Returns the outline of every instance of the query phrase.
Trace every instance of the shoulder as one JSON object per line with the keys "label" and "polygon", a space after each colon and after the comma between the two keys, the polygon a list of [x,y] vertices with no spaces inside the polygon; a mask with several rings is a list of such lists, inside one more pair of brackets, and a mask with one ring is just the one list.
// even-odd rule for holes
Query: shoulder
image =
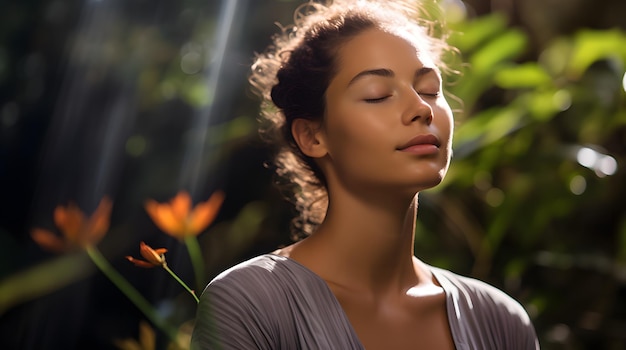
{"label": "shoulder", "polygon": [[275,348],[278,337],[278,326],[280,322],[281,311],[286,308],[284,298],[280,298],[282,288],[290,288],[290,283],[284,277],[288,262],[278,256],[270,255],[262,255],[243,262],[228,269],[217,276],[208,284],[200,297],[192,341],[193,349],[212,349],[214,344],[221,344],[221,349],[240,349],[245,348],[268,349]]}
{"label": "shoulder", "polygon": [[276,301],[276,295],[280,295],[282,291],[291,289],[298,285],[306,276],[293,270],[298,266],[292,266],[293,262],[281,256],[265,254],[240,263],[226,270],[218,275],[208,284],[203,294],[214,300],[225,298],[240,307],[244,304],[267,305],[266,301]]}
{"label": "shoulder", "polygon": [[[511,315],[530,322],[527,312],[520,303],[499,289],[489,284],[474,278],[459,275],[447,270],[439,269],[434,269],[436,275],[441,283],[446,283],[454,287],[451,292],[455,292],[457,298],[467,303],[471,307],[481,307],[494,308],[492,311],[506,315]],[[441,282],[442,277],[446,280]]]}
{"label": "shoulder", "polygon": [[222,350],[239,349],[326,349],[330,348],[353,349],[358,348],[358,340],[351,329],[339,304],[323,280],[298,262],[282,256],[270,254],[257,257],[238,264],[220,274],[211,281],[201,295],[196,316],[196,321],[191,341],[193,349],[215,349],[217,343]]}
{"label": "shoulder", "polygon": [[287,257],[274,254],[264,254],[242,262],[224,271],[215,277],[207,286],[204,293],[211,291],[222,290],[257,293],[266,292],[277,293],[295,290],[312,285],[320,285],[320,278],[298,262]]}
{"label": "shoulder", "polygon": [[280,259],[282,257],[267,254],[255,257],[249,260],[244,261],[224,271],[218,275],[207,285],[207,289],[218,287],[223,288],[244,287],[257,284],[263,285],[268,283],[271,279],[275,278],[276,268],[281,269],[285,262]]}
{"label": "shoulder", "polygon": [[456,274],[447,270],[432,268],[434,274],[446,292],[449,300],[448,307],[449,317],[468,338],[468,342],[488,342],[501,348],[538,349],[535,331],[527,311],[519,302],[499,289],[480,280]]}

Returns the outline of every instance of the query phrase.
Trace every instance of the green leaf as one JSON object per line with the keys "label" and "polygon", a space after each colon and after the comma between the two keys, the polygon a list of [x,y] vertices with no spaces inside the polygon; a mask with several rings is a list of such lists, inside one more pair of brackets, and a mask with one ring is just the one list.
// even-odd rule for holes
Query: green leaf
{"label": "green leaf", "polygon": [[541,67],[535,63],[526,63],[524,64],[503,68],[497,72],[494,77],[494,82],[499,86],[506,89],[525,88],[535,88],[550,83],[551,79],[547,72]]}
{"label": "green leaf", "polygon": [[601,31],[586,30],[578,33],[574,40],[574,47],[568,70],[574,77],[578,77],[594,62],[601,59],[612,58],[622,62],[626,61],[626,38],[625,33],[619,30]]}
{"label": "green leaf", "polygon": [[465,52],[473,50],[486,41],[504,31],[507,25],[505,16],[498,13],[493,14],[475,19],[470,22],[464,22],[462,26],[459,26],[449,40],[450,44],[458,48],[463,52]]}
{"label": "green leaf", "polygon": [[470,60],[471,66],[477,74],[485,74],[494,70],[503,62],[514,59],[522,53],[526,48],[527,42],[527,38],[525,34],[518,30],[509,30],[488,43],[473,55]]}
{"label": "green leaf", "polygon": [[460,154],[465,154],[501,139],[509,134],[513,131],[518,129],[524,114],[523,111],[513,106],[509,106],[504,108],[494,108],[483,112],[463,124],[455,133],[455,141],[456,143],[455,152],[459,151]]}
{"label": "green leaf", "polygon": [[21,271],[9,276],[0,282],[0,315],[8,309],[18,304],[32,300],[53,292],[89,275],[96,269],[89,261],[87,254],[81,253],[63,255],[59,257]]}
{"label": "green leaf", "polygon": [[526,102],[531,116],[539,121],[547,121],[563,109],[563,104],[560,100],[563,93],[567,94],[567,92],[559,91],[555,92],[555,91],[550,90],[548,91],[536,91],[531,94],[530,93]]}

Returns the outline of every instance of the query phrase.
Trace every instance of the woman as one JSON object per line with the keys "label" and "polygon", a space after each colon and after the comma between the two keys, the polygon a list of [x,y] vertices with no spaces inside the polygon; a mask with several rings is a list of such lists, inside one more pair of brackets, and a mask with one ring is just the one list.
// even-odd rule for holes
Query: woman
{"label": "woman", "polygon": [[525,309],[504,293],[477,280],[464,277],[425,264],[413,255],[414,232],[419,192],[441,183],[450,162],[453,125],[452,112],[442,93],[441,54],[448,48],[443,40],[430,36],[425,28],[412,22],[417,12],[406,5],[392,7],[391,2],[335,3],[327,7],[310,3],[297,10],[296,25],[275,38],[273,48],[257,58],[250,81],[263,98],[263,135],[278,148],[277,173],[291,184],[291,196],[301,214],[294,227],[305,238],[286,248],[246,261],[220,274],[208,285],[201,299],[191,346],[197,349],[538,349],[535,333]]}

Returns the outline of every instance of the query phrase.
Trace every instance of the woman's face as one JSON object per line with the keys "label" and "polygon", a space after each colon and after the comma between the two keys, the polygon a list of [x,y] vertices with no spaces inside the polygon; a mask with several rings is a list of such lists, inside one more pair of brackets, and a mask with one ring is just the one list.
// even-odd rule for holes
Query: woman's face
{"label": "woman's face", "polygon": [[326,112],[321,132],[328,154],[319,161],[330,182],[333,177],[345,186],[358,190],[396,190],[416,192],[437,185],[443,178],[450,162],[453,118],[451,110],[443,94],[440,74],[427,55],[421,52],[418,45],[400,37],[377,29],[372,29],[363,32],[344,44],[338,51],[338,73],[331,81],[326,92]]}

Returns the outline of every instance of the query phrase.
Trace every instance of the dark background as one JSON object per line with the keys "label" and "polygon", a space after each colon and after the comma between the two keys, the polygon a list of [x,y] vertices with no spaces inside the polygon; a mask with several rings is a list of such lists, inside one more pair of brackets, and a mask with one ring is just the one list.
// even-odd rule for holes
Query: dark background
{"label": "dark background", "polygon": [[[166,202],[182,188],[191,192],[195,202],[207,199],[216,188],[224,190],[227,198],[214,224],[199,237],[208,269],[202,285],[229,265],[289,242],[290,208],[271,185],[273,175],[264,165],[271,157],[255,133],[259,102],[251,94],[246,80],[253,53],[262,51],[278,28],[273,22],[288,24],[299,1],[257,0],[222,1],[119,0],[33,1],[0,2],[0,349],[115,349],[114,339],[137,338],[141,313],[81,252],[61,256],[45,252],[31,240],[29,233],[34,226],[54,230],[53,207],[73,201],[89,214],[105,194],[114,200],[110,231],[98,247],[116,269],[136,287],[172,325],[189,325],[195,314],[194,302],[162,269],[140,270],[123,259],[127,255],[137,256],[141,239],[154,247],[168,247],[168,263],[184,280],[193,282],[193,273],[185,245],[157,230],[142,207],[148,197]],[[455,155],[449,176],[441,186],[422,194],[416,242],[416,254],[429,263],[489,281],[519,300],[529,310],[544,349],[626,349],[626,173],[626,102],[623,82],[626,63],[626,3],[620,0],[476,0],[460,1],[440,1],[454,34],[451,40],[461,51],[453,66],[463,73],[449,78],[452,104],[458,109]],[[597,162],[586,167],[577,155],[583,146],[593,150]],[[169,341],[158,331],[157,348],[166,348]],[[466,15],[455,16],[462,3]]]}

